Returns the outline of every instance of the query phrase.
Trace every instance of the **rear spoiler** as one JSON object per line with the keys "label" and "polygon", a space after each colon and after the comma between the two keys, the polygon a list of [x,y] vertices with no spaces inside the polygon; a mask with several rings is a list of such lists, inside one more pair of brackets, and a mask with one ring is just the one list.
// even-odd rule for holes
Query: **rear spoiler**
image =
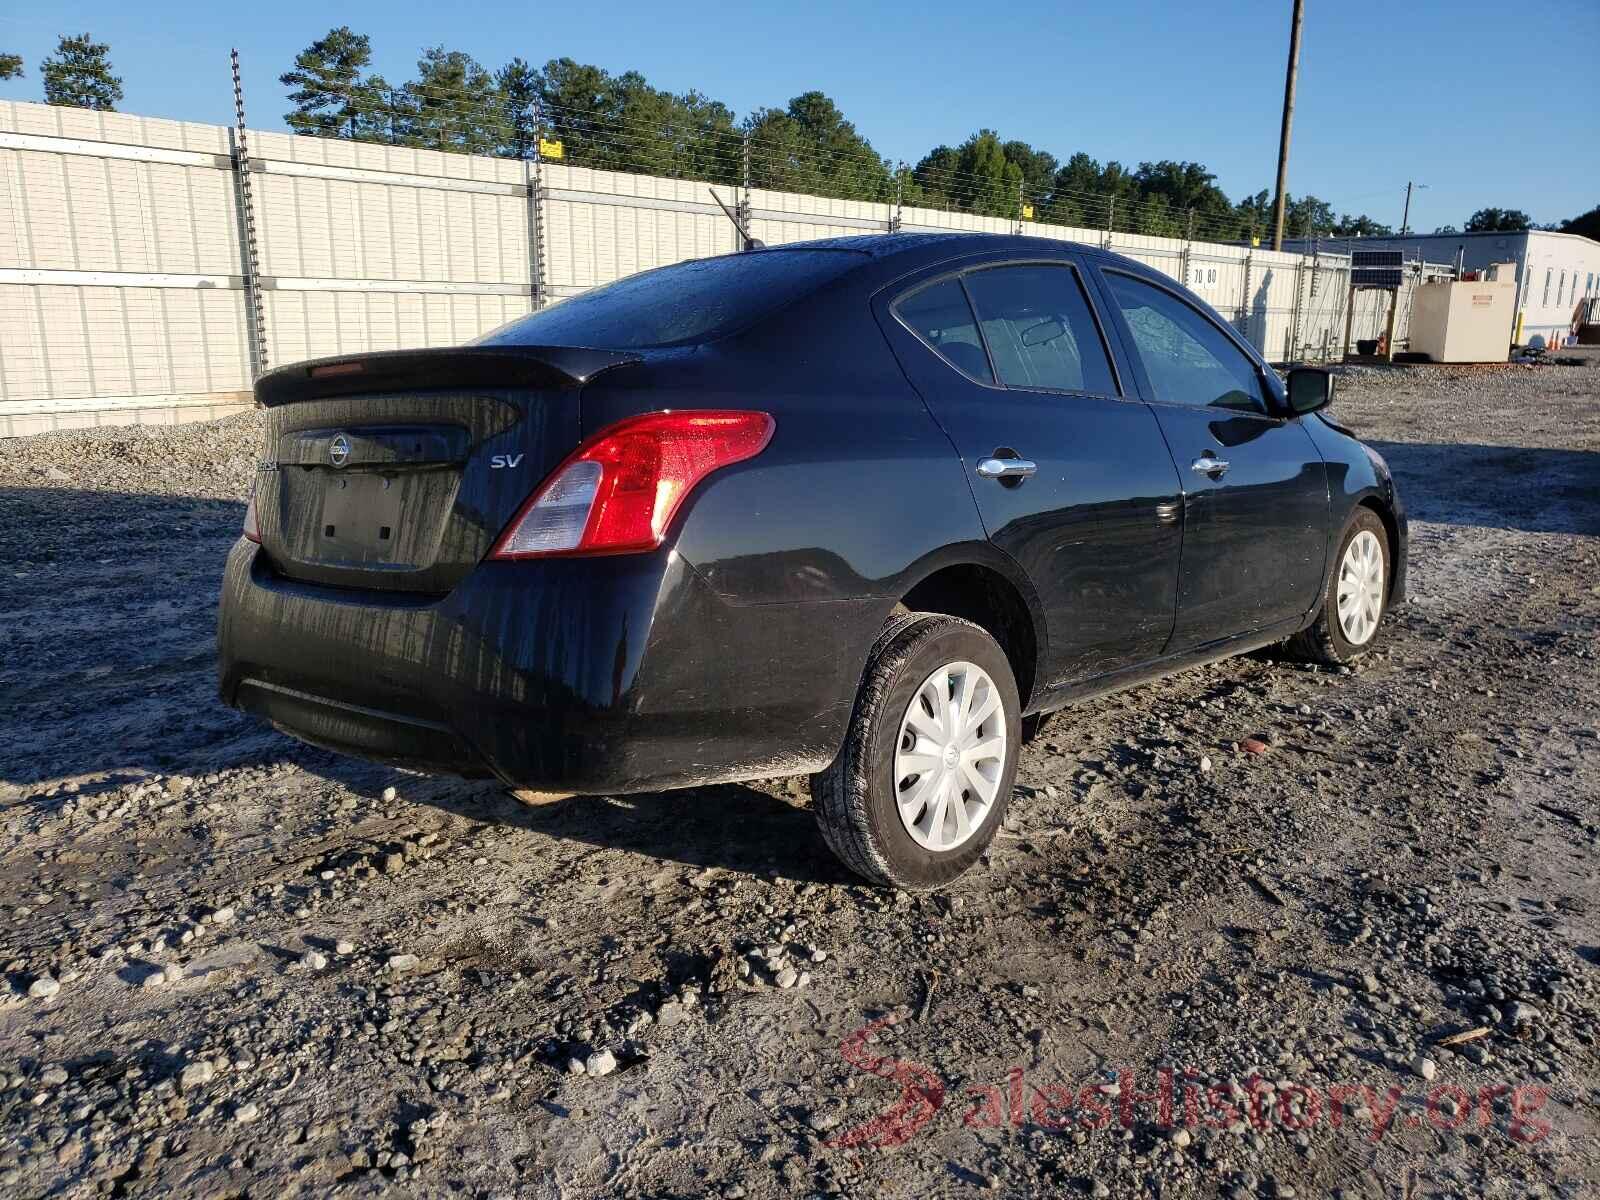
{"label": "rear spoiler", "polygon": [[600,372],[612,367],[642,361],[642,356],[633,352],[574,347],[469,346],[434,349],[389,351],[310,360],[274,370],[260,377],[255,384],[256,401],[267,408],[295,402],[373,392],[524,386],[552,389],[577,388]]}

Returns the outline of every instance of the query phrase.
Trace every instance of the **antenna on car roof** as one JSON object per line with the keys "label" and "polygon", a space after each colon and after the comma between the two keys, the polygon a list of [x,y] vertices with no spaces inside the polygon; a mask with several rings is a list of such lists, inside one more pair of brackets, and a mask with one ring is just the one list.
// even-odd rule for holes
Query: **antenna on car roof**
{"label": "antenna on car roof", "polygon": [[739,233],[743,241],[742,250],[757,250],[766,248],[763,242],[751,236],[747,229],[741,224],[736,214],[722,201],[713,188],[707,187],[710,194]]}

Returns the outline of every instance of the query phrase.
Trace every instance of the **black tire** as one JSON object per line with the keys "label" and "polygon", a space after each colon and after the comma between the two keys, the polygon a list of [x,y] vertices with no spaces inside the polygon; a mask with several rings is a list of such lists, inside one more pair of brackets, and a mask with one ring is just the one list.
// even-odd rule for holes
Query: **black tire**
{"label": "black tire", "polygon": [[[810,779],[817,817],[825,842],[848,868],[874,883],[909,890],[932,889],[953,880],[979,859],[1001,826],[1013,787],[1022,730],[1017,686],[1008,660],[996,641],[980,627],[961,619],[938,614],[910,613],[891,619],[870,654],[843,748],[832,765]],[[969,838],[950,851],[926,849],[912,837],[898,815],[894,774],[895,750],[903,719],[923,683],[943,665],[968,662],[987,672],[999,696],[1006,729],[1004,756],[996,797]]]}
{"label": "black tire", "polygon": [[[1392,554],[1386,529],[1378,515],[1369,508],[1361,507],[1356,510],[1341,539],[1315,621],[1311,626],[1289,639],[1285,646],[1298,658],[1333,666],[1348,665],[1375,647],[1382,638],[1382,621],[1387,612],[1388,591],[1393,575]],[[1338,617],[1338,591],[1340,584],[1340,567],[1350,545],[1362,531],[1375,534],[1381,552],[1383,565],[1383,599],[1376,627],[1368,639],[1360,644],[1354,644],[1343,634]]]}

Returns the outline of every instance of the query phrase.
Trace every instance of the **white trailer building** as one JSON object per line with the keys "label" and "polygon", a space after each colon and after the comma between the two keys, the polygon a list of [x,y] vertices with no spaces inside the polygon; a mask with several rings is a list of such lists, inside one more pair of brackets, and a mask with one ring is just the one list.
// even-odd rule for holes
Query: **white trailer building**
{"label": "white trailer building", "polygon": [[[1579,235],[1537,230],[1518,232],[1461,233],[1323,240],[1317,243],[1322,249],[1345,253],[1351,250],[1401,250],[1407,259],[1458,265],[1465,271],[1483,270],[1496,263],[1515,262],[1518,291],[1513,333],[1517,344],[1527,345],[1537,336],[1547,344],[1560,345],[1570,331],[1580,302],[1600,295],[1600,242]],[[1310,241],[1285,242],[1285,249],[1310,250]]]}

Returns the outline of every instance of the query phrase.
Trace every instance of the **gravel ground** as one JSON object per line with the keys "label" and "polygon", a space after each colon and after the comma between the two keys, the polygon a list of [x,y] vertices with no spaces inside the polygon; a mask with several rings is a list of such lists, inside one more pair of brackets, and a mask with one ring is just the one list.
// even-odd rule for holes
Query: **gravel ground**
{"label": "gravel ground", "polygon": [[821,847],[801,780],[525,808],[488,784],[422,777],[306,749],[220,707],[213,697],[214,605],[260,431],[254,416],[172,430],[105,429],[0,443],[0,1156],[0,1194],[19,1195],[441,1194],[691,1196],[864,1195],[1585,1196],[1600,1192],[1600,1037],[1599,818],[1600,358],[1573,367],[1347,369],[1335,411],[1389,457],[1412,511],[1411,604],[1391,616],[1386,649],[1349,674],[1252,655],[1056,715],[1024,752],[1008,826],[983,864],[945,894],[904,896],[856,885]]}

